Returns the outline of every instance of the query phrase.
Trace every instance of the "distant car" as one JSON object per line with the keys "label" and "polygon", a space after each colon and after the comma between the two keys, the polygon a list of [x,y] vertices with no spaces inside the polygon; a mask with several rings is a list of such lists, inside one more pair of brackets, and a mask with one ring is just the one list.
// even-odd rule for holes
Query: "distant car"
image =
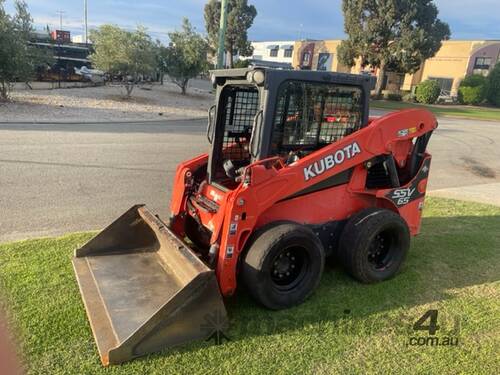
{"label": "distant car", "polygon": [[275,69],[292,70],[293,68],[291,63],[287,63],[271,61],[255,59],[248,59],[248,66],[252,67],[271,68]]}
{"label": "distant car", "polygon": [[104,82],[104,72],[99,70],[94,69],[90,69],[85,66],[83,66],[79,69],[75,67],[75,69],[74,67],[75,74],[83,76],[85,79],[95,83],[100,83]]}

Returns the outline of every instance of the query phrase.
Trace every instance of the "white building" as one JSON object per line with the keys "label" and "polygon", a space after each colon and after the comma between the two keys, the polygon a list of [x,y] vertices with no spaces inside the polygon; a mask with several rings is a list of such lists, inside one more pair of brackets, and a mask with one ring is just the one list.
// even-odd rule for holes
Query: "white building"
{"label": "white building", "polygon": [[247,57],[248,59],[259,60],[282,63],[287,63],[292,64],[293,58],[293,53],[294,41],[267,41],[263,42],[252,42],[251,44],[254,49],[252,57]]}
{"label": "white building", "polygon": [[[83,35],[75,35],[71,37],[71,41],[74,43],[85,43],[85,36]],[[90,40],[89,42],[88,40],[88,44],[91,44]]]}

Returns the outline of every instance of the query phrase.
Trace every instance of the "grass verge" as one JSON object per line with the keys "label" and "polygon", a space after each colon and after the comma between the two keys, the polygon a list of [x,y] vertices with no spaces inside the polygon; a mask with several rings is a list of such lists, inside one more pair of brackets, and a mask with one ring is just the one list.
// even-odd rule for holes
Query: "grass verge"
{"label": "grass verge", "polygon": [[[218,346],[202,341],[182,348],[169,350],[107,369],[101,368],[71,266],[72,250],[90,238],[92,234],[75,234],[55,239],[32,240],[0,245],[0,287],[3,291],[9,319],[18,334],[27,371],[33,374],[140,374],[209,374],[232,373],[259,374],[408,373],[443,373],[500,374],[498,355],[500,339],[500,231],[500,208],[471,203],[429,198],[423,221],[422,234],[412,241],[412,248],[402,272],[394,279],[375,285],[363,285],[354,281],[334,266],[326,269],[319,289],[305,304],[286,311],[272,312],[258,307],[243,290],[227,302],[232,327],[228,333],[230,341]],[[438,330],[435,336],[443,343],[446,337],[458,338],[458,346],[409,346],[411,337],[427,337],[429,332],[412,330],[414,322],[430,309],[438,309]]]}
{"label": "grass verge", "polygon": [[370,106],[372,109],[397,110],[411,108],[423,108],[431,111],[437,116],[459,117],[462,118],[480,120],[500,121],[500,109],[494,108],[457,105],[428,105],[416,103],[399,102],[380,100],[375,100],[370,102]]}

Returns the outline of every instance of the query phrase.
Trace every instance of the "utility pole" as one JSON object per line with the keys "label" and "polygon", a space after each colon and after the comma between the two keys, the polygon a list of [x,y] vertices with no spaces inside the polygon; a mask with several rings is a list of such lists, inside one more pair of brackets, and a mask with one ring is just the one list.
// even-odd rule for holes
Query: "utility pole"
{"label": "utility pole", "polygon": [[62,30],[63,16],[63,15],[65,12],[66,11],[59,10],[55,13],[59,14],[59,30]]}
{"label": "utility pole", "polygon": [[228,0],[221,0],[221,14],[220,21],[219,36],[218,47],[217,68],[222,70],[224,63],[225,41],[225,36],[227,24],[227,16]]}
{"label": "utility pole", "polygon": [[88,7],[87,0],[84,0],[84,34],[85,44],[88,44]]}
{"label": "utility pole", "polygon": [[[60,56],[61,58],[61,45],[63,42],[62,37],[62,33],[57,33],[57,31],[56,30],[57,51],[57,56],[58,60],[57,63],[59,72],[58,75],[58,87],[61,88],[61,81],[62,77],[61,76],[62,72],[61,63]],[[61,10],[57,10],[59,11],[55,12],[59,14],[59,22],[60,20],[59,30],[62,31],[63,14],[65,13],[65,12]]]}

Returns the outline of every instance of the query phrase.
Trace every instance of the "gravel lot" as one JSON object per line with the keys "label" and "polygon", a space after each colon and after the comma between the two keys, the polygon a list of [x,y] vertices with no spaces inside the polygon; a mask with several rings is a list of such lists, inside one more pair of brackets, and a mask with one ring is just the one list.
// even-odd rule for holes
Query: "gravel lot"
{"label": "gravel lot", "polygon": [[181,95],[178,87],[170,83],[166,83],[162,86],[157,85],[144,89],[139,87],[135,88],[130,99],[126,99],[123,94],[124,90],[118,86],[110,86],[45,90],[19,90],[12,93],[12,101],[7,103],[0,103],[0,122],[93,122],[116,121],[142,121],[146,120],[179,119],[205,117],[207,110],[212,103],[213,97],[209,92],[195,88],[190,88],[186,96]]}

